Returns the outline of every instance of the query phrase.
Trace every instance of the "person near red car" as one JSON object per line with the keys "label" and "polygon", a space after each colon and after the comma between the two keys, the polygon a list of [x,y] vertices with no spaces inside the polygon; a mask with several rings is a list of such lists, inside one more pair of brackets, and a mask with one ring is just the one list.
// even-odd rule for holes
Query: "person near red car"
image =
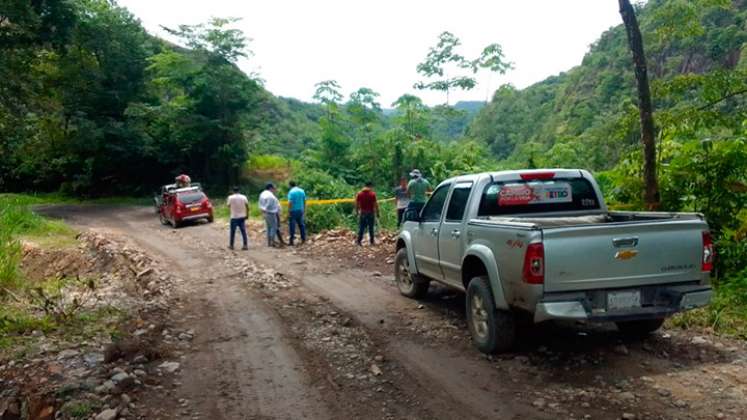
{"label": "person near red car", "polygon": [[240,193],[239,187],[233,187],[233,194],[228,197],[227,204],[230,210],[230,231],[229,248],[234,250],[235,234],[237,229],[241,232],[243,244],[242,250],[248,250],[248,241],[245,222],[249,212],[249,202],[246,196]]}

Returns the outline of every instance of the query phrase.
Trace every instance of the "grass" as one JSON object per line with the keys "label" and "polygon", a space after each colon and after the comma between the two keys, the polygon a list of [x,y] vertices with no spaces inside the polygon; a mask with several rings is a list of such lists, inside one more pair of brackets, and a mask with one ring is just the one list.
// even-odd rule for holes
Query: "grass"
{"label": "grass", "polygon": [[747,339],[747,269],[742,272],[716,284],[714,288],[714,296],[710,305],[706,307],[678,314],[668,321],[671,326],[686,329],[696,327],[708,329],[716,333],[743,339]]}
{"label": "grass", "polygon": [[[52,248],[60,248],[75,245],[77,232],[61,221],[48,219],[40,216],[31,210],[31,206],[52,203],[62,203],[67,202],[65,198],[51,195],[41,196],[10,194],[0,194],[0,232],[0,238],[6,237],[0,241],[7,243],[13,239],[31,241],[43,247]],[[0,255],[4,247],[0,242]]]}
{"label": "grass", "polygon": [[21,353],[26,353],[36,339],[30,334],[35,331],[39,331],[45,334],[51,334],[72,342],[82,342],[98,336],[116,337],[120,334],[118,326],[126,316],[124,312],[114,307],[109,306],[80,311],[64,321],[31,307],[24,303],[11,303],[7,301],[0,306],[0,355],[4,351],[10,349],[21,349]]}
{"label": "grass", "polygon": [[[64,321],[40,309],[38,302],[34,302],[28,285],[18,267],[22,257],[21,241],[30,241],[44,248],[58,248],[77,244],[76,231],[61,221],[47,219],[33,212],[31,206],[54,203],[77,203],[78,201],[54,194],[36,195],[0,194],[0,350],[15,347],[20,343],[33,341],[30,332],[37,331],[48,333],[52,332],[79,337],[84,337],[107,332],[112,324],[107,320],[116,319],[120,316],[109,309],[92,311],[80,310]],[[60,280],[49,280],[42,283],[35,283],[34,287],[58,287]]]}
{"label": "grass", "polygon": [[87,401],[73,401],[69,403],[64,405],[61,411],[66,414],[71,418],[87,418],[93,413],[98,406],[91,403]]}

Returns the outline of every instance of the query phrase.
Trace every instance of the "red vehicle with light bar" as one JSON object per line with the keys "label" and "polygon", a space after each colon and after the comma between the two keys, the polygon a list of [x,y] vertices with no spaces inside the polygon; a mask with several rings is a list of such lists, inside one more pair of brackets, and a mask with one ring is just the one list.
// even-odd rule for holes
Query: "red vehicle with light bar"
{"label": "red vehicle with light bar", "polygon": [[157,196],[155,200],[159,215],[162,224],[166,225],[171,224],[175,229],[189,222],[203,219],[210,223],[214,221],[213,206],[207,196],[198,185],[193,184],[189,187],[179,188],[175,185],[168,185],[163,187],[160,197]]}
{"label": "red vehicle with light bar", "polygon": [[397,243],[395,278],[401,294],[414,299],[426,295],[431,280],[465,292],[467,319],[473,342],[479,350],[488,353],[507,350],[513,345],[516,334],[516,317],[522,314],[536,322],[563,320],[590,322],[614,322],[622,333],[638,335],[647,334],[659,328],[667,317],[679,312],[707,305],[711,299],[710,272],[713,268],[714,247],[707,223],[700,213],[631,212],[609,211],[596,182],[590,173],[584,170],[551,169],[496,172],[461,176],[444,181],[436,189],[420,213],[408,209]]}

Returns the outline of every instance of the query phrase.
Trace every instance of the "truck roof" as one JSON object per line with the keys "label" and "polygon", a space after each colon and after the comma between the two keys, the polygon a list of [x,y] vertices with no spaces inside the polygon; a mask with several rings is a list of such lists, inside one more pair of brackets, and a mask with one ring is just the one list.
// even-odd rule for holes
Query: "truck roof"
{"label": "truck roof", "polygon": [[550,178],[554,177],[563,178],[578,178],[586,176],[590,176],[587,171],[579,169],[546,168],[546,169],[503,170],[505,171],[486,172],[456,176],[443,181],[442,183],[453,182],[475,181],[483,177],[488,176],[497,181],[507,181],[520,180],[528,175],[542,175],[547,176],[551,174]]}

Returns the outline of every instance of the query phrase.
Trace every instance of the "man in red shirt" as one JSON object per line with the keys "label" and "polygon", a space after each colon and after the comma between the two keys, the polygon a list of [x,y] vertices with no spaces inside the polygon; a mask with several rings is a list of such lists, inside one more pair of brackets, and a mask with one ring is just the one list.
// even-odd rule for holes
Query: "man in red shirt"
{"label": "man in red shirt", "polygon": [[378,218],[379,214],[379,209],[376,195],[372,188],[372,182],[367,182],[362,190],[356,195],[356,213],[359,217],[359,228],[357,241],[357,245],[361,246],[364,233],[367,228],[368,230],[371,244],[374,245],[374,230],[375,218]]}

